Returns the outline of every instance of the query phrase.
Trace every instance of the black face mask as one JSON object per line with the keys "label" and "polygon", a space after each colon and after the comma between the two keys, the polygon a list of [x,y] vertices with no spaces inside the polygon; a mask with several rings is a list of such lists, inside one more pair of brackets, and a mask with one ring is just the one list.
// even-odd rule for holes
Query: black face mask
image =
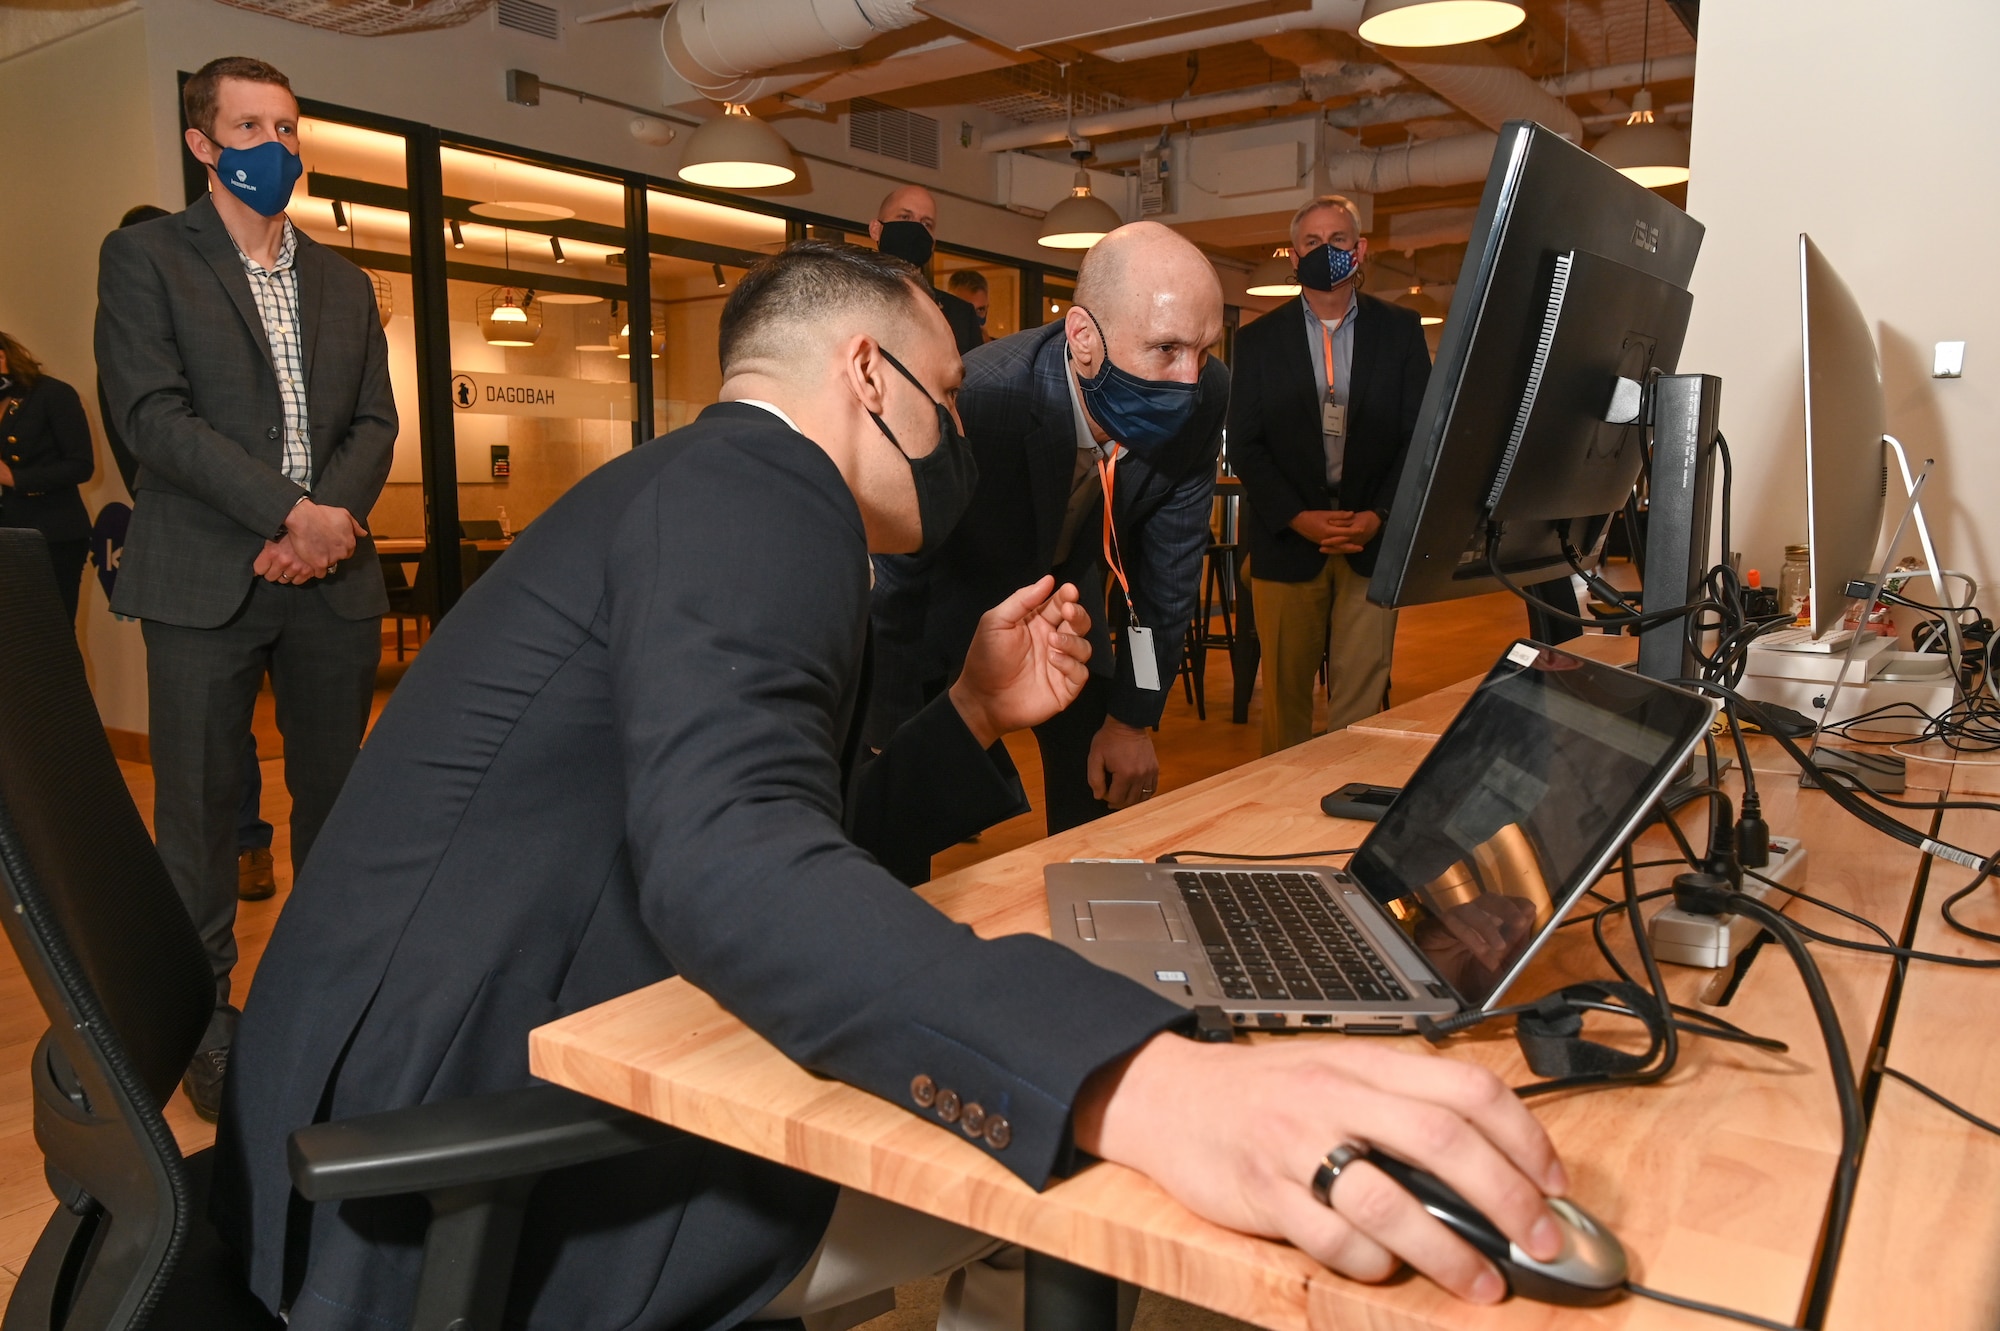
{"label": "black face mask", "polygon": [[973,453],[948,409],[932,397],[912,373],[884,349],[882,356],[932,402],[939,423],[939,445],[923,457],[910,457],[879,414],[869,413],[880,430],[904,456],[911,471],[919,509],[921,541],[917,554],[928,554],[939,548],[969,508],[979,478]]}
{"label": "black face mask", "polygon": [[905,220],[882,222],[878,248],[879,252],[900,258],[922,271],[931,260],[936,245],[931,232],[920,222]]}

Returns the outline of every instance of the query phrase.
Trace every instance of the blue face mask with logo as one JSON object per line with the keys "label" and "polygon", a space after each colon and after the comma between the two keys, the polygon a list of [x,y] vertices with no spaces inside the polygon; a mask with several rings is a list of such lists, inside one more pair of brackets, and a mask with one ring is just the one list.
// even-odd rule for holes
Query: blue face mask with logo
{"label": "blue face mask with logo", "polygon": [[249,148],[224,147],[219,144],[218,178],[227,190],[251,209],[265,217],[274,217],[286,209],[294,186],[303,173],[302,159],[277,140],[270,140]]}
{"label": "blue face mask with logo", "polygon": [[1180,434],[1195,410],[1200,384],[1142,378],[1112,364],[1103,331],[1092,313],[1084,311],[1096,328],[1105,359],[1097,377],[1078,380],[1089,415],[1107,434],[1145,461],[1151,460]]}
{"label": "blue face mask with logo", "polygon": [[1319,291],[1329,291],[1349,279],[1359,267],[1359,257],[1354,251],[1339,249],[1328,243],[1309,251],[1298,260],[1297,275],[1302,286]]}

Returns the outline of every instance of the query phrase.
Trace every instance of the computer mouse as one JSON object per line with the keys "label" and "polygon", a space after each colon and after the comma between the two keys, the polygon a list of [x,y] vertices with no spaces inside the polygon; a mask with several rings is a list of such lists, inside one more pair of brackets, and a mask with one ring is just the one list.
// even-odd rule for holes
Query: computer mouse
{"label": "computer mouse", "polygon": [[1513,1294],[1544,1303],[1572,1306],[1590,1306],[1613,1302],[1624,1294],[1629,1269],[1624,1248],[1610,1230],[1574,1202],[1559,1197],[1548,1202],[1563,1232],[1563,1250],[1552,1261],[1540,1262],[1509,1241],[1484,1214],[1435,1176],[1374,1147],[1361,1155],[1415,1196],[1425,1209],[1494,1263]]}

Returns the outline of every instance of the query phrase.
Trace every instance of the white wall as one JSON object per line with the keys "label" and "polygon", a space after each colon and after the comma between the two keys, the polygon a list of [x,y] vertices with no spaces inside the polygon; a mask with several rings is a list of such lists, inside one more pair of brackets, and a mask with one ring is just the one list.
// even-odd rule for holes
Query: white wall
{"label": "white wall", "polygon": [[[98,471],[82,492],[93,518],[107,502],[130,502],[103,440],[97,412],[92,344],[98,245],[128,207],[144,202],[179,207],[178,178],[170,191],[159,188],[146,89],[146,49],[143,16],[135,12],[0,63],[0,122],[14,127],[7,148],[8,203],[0,213],[0,325],[34,351],[49,374],[74,386],[84,400],[97,442]],[[143,648],[137,623],[113,620],[93,567],[87,568],[78,629],[99,708],[110,728],[147,731]]]}
{"label": "white wall", "polygon": [[[2000,7],[1989,0],[1942,0],[1885,6],[1877,0],[1709,0],[1702,7],[1688,211],[1709,228],[1694,278],[1693,321],[1680,367],[1721,375],[1723,424],[1737,464],[1735,543],[1772,583],[1786,543],[1805,540],[1803,433],[1797,237],[1808,232],[1840,272],[1876,329],[1887,399],[1888,428],[1917,456],[1938,459],[1925,501],[1945,564],[1970,570],[1986,584],[2000,568],[2000,276],[1993,221],[2000,212],[2000,156],[1991,139],[1994,51],[2000,48]],[[1943,339],[1968,342],[1964,379],[1931,380],[1932,344]]]}

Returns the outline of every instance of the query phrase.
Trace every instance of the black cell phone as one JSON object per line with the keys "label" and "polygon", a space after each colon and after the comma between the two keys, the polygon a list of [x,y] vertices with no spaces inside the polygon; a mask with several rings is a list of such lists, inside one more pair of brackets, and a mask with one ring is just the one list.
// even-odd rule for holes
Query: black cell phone
{"label": "black cell phone", "polygon": [[1402,788],[1355,782],[1343,786],[1323,798],[1321,802],[1322,812],[1333,817],[1353,820],[1380,821]]}

